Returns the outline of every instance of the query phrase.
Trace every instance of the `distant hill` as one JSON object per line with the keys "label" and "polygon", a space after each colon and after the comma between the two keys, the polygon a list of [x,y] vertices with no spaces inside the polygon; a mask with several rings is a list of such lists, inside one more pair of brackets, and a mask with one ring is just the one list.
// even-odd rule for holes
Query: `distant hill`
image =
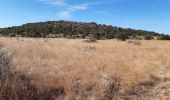
{"label": "distant hill", "polygon": [[72,38],[84,38],[87,36],[92,36],[97,39],[105,39],[122,38],[126,38],[126,39],[130,37],[133,38],[135,38],[139,36],[148,37],[159,37],[159,39],[166,40],[170,40],[170,36],[168,35],[161,34],[154,32],[141,30],[137,30],[128,28],[128,29],[112,26],[111,25],[97,24],[94,22],[89,23],[77,22],[65,21],[59,20],[61,21],[52,21],[33,23],[28,23],[21,26],[19,26],[4,28],[0,29],[0,34],[3,36],[8,36],[13,37],[17,36],[28,37],[48,37],[55,38],[59,37]]}

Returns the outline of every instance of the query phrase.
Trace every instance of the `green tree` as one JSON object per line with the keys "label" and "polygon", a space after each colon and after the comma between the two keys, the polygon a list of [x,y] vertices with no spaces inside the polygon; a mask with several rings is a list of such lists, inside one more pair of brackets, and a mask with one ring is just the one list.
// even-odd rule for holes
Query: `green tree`
{"label": "green tree", "polygon": [[122,33],[119,33],[121,34],[117,34],[115,37],[119,40],[123,41],[127,41],[125,40],[129,38],[128,37],[126,34]]}

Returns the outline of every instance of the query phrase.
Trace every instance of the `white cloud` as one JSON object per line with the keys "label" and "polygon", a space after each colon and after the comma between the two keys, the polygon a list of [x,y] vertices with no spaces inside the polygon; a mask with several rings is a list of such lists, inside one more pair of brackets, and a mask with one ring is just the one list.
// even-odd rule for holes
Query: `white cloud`
{"label": "white cloud", "polygon": [[89,9],[89,7],[96,5],[108,3],[114,3],[122,1],[125,1],[123,0],[113,0],[103,1],[93,2],[83,3],[75,5],[68,4],[66,1],[67,0],[38,0],[38,1],[46,3],[54,6],[61,7],[65,10],[63,10],[57,13],[57,17],[58,16],[65,19],[67,18],[71,18],[72,17],[72,13],[76,11],[85,10]]}
{"label": "white cloud", "polygon": [[65,0],[37,0],[51,5],[58,6],[66,6],[67,4],[66,5]]}
{"label": "white cloud", "polygon": [[71,12],[67,11],[62,11],[57,13],[57,18],[62,19],[67,19],[72,17]]}
{"label": "white cloud", "polygon": [[72,9],[77,10],[84,10],[88,9],[88,5],[84,4],[80,4],[80,5],[73,6]]}

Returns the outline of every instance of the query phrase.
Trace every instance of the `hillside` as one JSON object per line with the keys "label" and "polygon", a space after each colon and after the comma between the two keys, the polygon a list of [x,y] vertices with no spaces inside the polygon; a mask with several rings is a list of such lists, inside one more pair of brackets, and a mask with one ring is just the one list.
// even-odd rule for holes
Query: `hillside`
{"label": "hillside", "polygon": [[122,37],[127,39],[129,37],[136,38],[136,36],[152,37],[155,36],[162,40],[170,40],[170,36],[153,32],[141,30],[128,29],[112,26],[101,24],[96,24],[95,22],[87,23],[77,22],[65,21],[59,20],[61,21],[51,21],[35,23],[31,23],[25,24],[21,26],[10,27],[6,28],[0,29],[0,34],[2,34],[4,36],[9,36],[13,37],[17,36],[28,37],[49,37],[54,38],[58,37],[73,38],[84,38],[87,36],[92,36],[97,39],[110,39]]}

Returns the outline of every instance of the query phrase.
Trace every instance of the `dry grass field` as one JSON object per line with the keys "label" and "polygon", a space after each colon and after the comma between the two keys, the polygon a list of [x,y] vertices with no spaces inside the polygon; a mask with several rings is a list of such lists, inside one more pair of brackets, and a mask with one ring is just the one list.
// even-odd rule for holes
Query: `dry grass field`
{"label": "dry grass field", "polygon": [[[49,39],[46,41],[43,39],[21,38],[0,38],[0,59],[1,75],[0,79],[1,83],[0,89],[0,95],[2,100],[125,100],[166,100],[170,99],[170,41],[158,41],[154,40],[150,41],[126,41],[126,42],[114,40],[102,40],[95,43],[87,43],[80,39]],[[9,67],[6,69],[3,67]]]}

